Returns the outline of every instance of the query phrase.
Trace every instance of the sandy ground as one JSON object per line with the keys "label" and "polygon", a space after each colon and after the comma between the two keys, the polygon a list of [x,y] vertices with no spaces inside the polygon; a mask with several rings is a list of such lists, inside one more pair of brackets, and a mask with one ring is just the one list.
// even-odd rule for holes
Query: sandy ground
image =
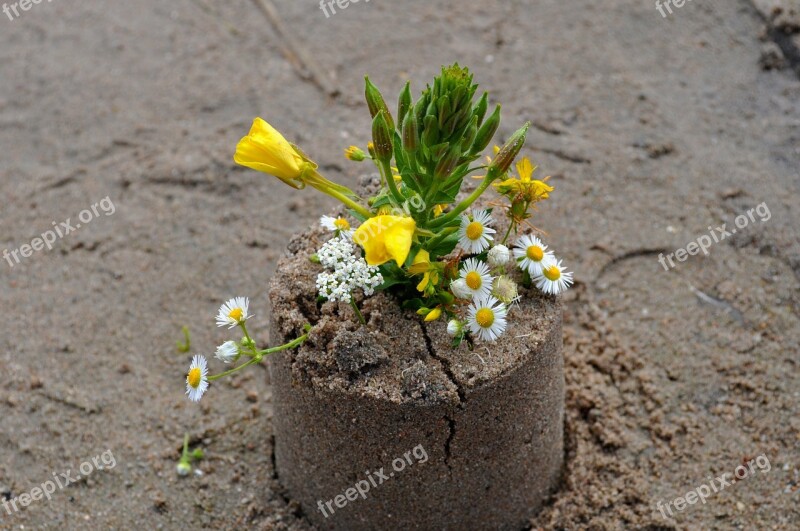
{"label": "sandy ground", "polygon": [[[800,239],[800,97],[798,37],[765,25],[764,13],[788,31],[799,26],[789,10],[770,12],[772,1],[759,1],[763,14],[747,1],[689,2],[664,19],[650,2],[553,0],[361,2],[326,19],[315,0],[278,0],[280,23],[317,69],[311,76],[254,0],[195,0],[67,3],[34,4],[13,21],[0,13],[0,249],[15,250],[51,228],[108,198],[114,205],[55,243],[12,267],[0,261],[0,302],[7,312],[0,325],[0,501],[13,498],[109,450],[117,463],[11,515],[0,505],[1,529],[308,529],[296,506],[282,496],[271,468],[271,397],[263,369],[225,382],[199,407],[184,399],[182,381],[189,357],[174,351],[181,325],[191,326],[195,351],[207,354],[227,336],[212,324],[220,300],[245,293],[253,299],[255,335],[267,343],[267,283],[290,236],[334,205],[311,191],[300,192],[232,164],[232,149],[255,115],[263,115],[315,157],[327,175],[354,187],[365,167],[344,162],[341,148],[368,140],[368,114],[360,99],[365,72],[389,94],[411,78],[417,90],[446,63],[456,60],[475,69],[477,78],[504,107],[503,136],[528,119],[534,123],[526,150],[558,189],[537,218],[576,273],[577,285],[565,300],[565,355],[567,364],[569,465],[566,486],[530,526],[547,529],[800,529]],[[772,466],[665,520],[656,508],[763,453]],[[666,272],[657,258],[684,246],[763,202],[771,213]],[[179,481],[174,469],[184,431],[207,452],[202,475]]]}

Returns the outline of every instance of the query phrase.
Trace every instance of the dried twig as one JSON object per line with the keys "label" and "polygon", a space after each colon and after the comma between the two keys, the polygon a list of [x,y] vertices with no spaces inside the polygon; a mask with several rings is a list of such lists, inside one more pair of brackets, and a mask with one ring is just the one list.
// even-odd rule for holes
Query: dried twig
{"label": "dried twig", "polygon": [[282,40],[285,55],[302,79],[310,81],[328,96],[335,98],[339,96],[340,91],[333,81],[326,75],[313,58],[303,47],[298,44],[293,35],[284,24],[272,0],[252,0],[268,19]]}

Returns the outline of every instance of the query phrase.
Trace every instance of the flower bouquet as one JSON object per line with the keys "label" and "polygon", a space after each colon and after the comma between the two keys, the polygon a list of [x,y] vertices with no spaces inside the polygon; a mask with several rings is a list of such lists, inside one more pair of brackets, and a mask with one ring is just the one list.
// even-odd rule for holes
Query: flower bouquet
{"label": "flower bouquet", "polygon": [[[321,176],[318,165],[262,118],[256,118],[250,131],[238,144],[234,160],[239,164],[275,176],[298,191],[309,186],[338,200],[343,209],[293,241],[271,284],[273,338],[284,344],[261,351],[247,331],[249,300],[235,297],[220,308],[217,325],[241,328],[243,339],[221,344],[215,357],[228,364],[246,360],[220,374],[209,377],[205,357],[195,356],[187,378],[188,398],[198,401],[211,382],[269,358],[275,404],[275,448],[277,473],[292,497],[300,502],[310,520],[322,528],[369,528],[381,524],[454,528],[479,518],[488,525],[517,525],[534,512],[558,482],[563,456],[563,369],[559,294],[570,286],[573,279],[530,223],[533,209],[555,190],[546,179],[533,179],[536,168],[526,156],[518,159],[529,127],[527,123],[483,160],[499,127],[501,106],[490,111],[488,92],[479,97],[469,69],[448,65],[414,101],[409,82],[400,93],[395,114],[391,113],[380,91],[366,78],[365,98],[372,118],[372,140],[365,151],[353,145],[344,151],[349,161],[373,163],[378,173],[357,192]],[[366,468],[417,445],[427,449],[432,459],[373,495],[359,497],[360,508],[346,511],[335,494]],[[486,491],[502,488],[502,502],[477,499]]]}

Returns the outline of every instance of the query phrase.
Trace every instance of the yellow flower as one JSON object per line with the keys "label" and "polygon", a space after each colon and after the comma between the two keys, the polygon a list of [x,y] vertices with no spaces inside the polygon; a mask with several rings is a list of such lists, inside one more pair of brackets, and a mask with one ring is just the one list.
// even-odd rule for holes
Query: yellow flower
{"label": "yellow flower", "polygon": [[249,134],[240,140],[237,146],[234,160],[237,164],[278,177],[286,184],[297,189],[303,188],[304,184],[301,179],[301,175],[306,168],[313,164],[305,160],[301,153],[291,144],[273,127],[261,118],[255,118]]}
{"label": "yellow flower", "polygon": [[418,275],[422,274],[423,278],[417,286],[417,291],[424,292],[430,287],[435,288],[439,281],[439,266],[430,262],[430,256],[428,251],[422,249],[417,254],[409,268],[409,272],[413,275]]}
{"label": "yellow flower", "polygon": [[402,267],[406,260],[410,251],[413,235],[416,229],[416,224],[413,218],[387,215],[380,215],[368,219],[356,230],[353,236],[354,241],[365,249],[367,264],[374,266],[382,265],[392,259],[396,262],[398,266]]}
{"label": "yellow flower", "polygon": [[499,193],[507,196],[513,200],[517,196],[528,203],[532,203],[549,198],[549,193],[555,189],[543,180],[533,180],[532,177],[536,169],[526,156],[517,165],[518,178],[510,178],[493,185]]}

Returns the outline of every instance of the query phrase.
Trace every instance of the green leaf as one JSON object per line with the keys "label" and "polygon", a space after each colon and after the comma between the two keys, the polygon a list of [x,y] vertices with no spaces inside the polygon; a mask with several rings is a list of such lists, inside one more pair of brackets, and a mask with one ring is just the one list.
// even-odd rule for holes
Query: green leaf
{"label": "green leaf", "polygon": [[459,240],[458,233],[453,233],[445,238],[440,242],[432,249],[428,249],[430,254],[433,256],[445,256],[451,253],[455,248]]}

